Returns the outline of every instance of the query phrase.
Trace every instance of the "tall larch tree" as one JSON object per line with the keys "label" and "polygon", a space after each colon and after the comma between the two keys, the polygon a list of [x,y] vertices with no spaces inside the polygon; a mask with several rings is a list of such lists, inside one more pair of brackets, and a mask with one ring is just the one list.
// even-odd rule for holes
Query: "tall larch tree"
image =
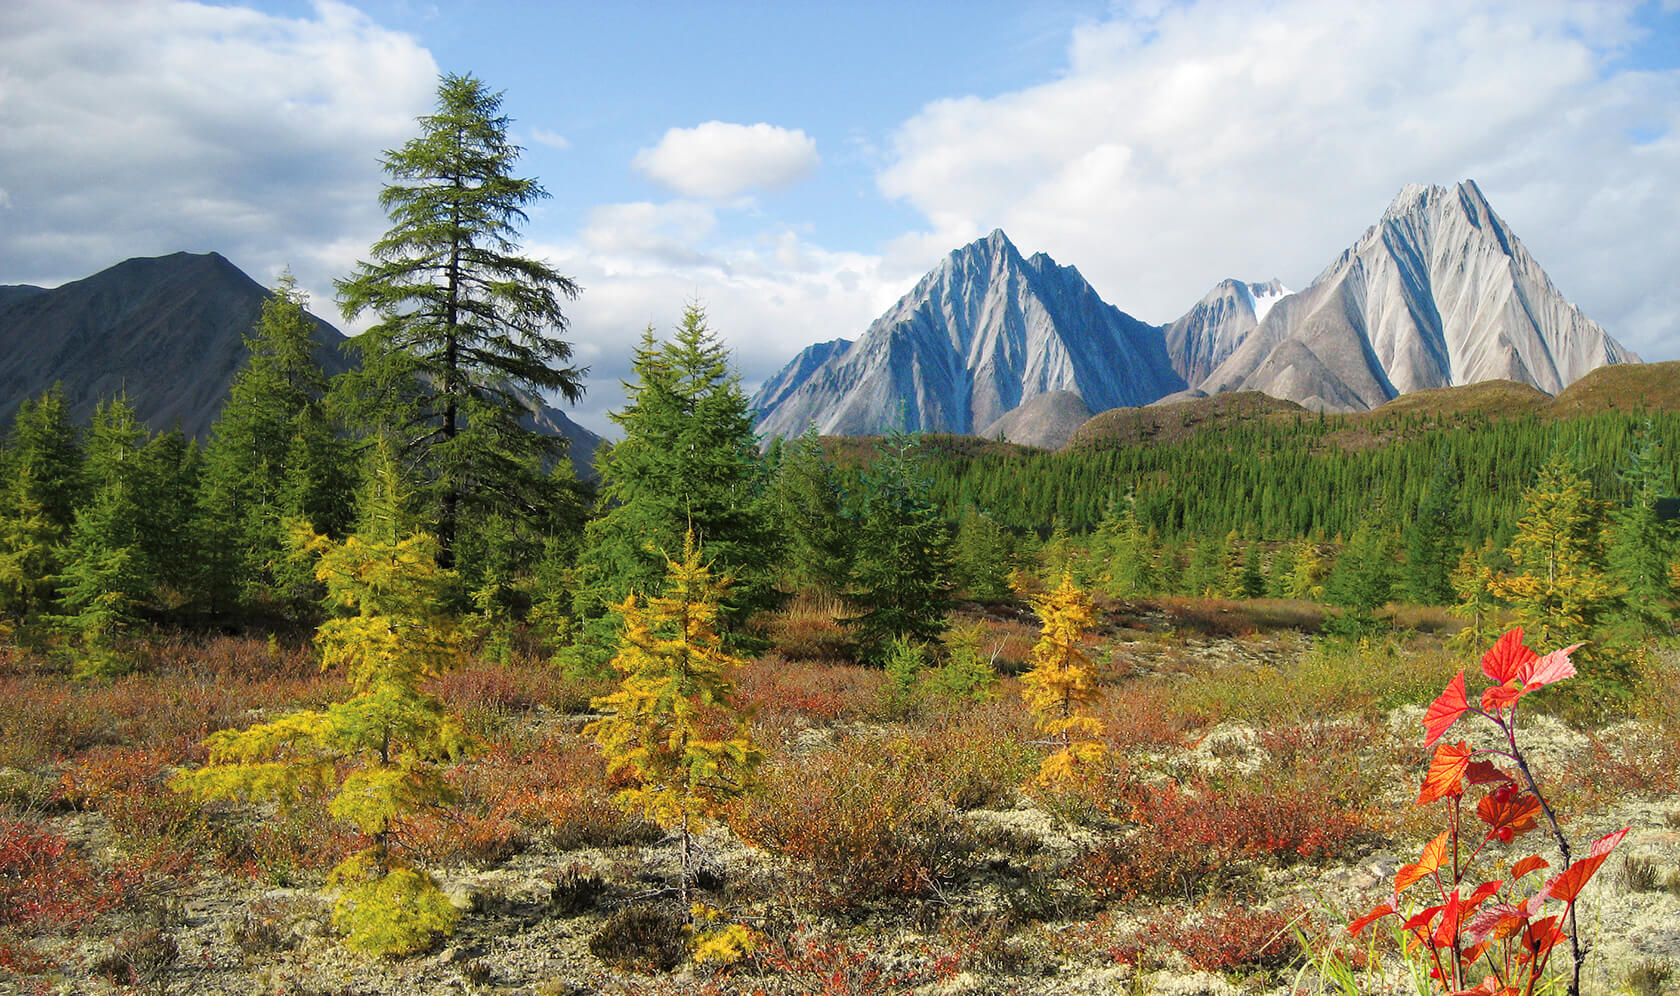
{"label": "tall larch tree", "polygon": [[379,197],[394,224],[350,277],[336,283],[345,318],[372,311],[379,320],[354,341],[363,361],[339,394],[350,413],[393,440],[434,520],[440,564],[451,568],[463,516],[502,512],[514,522],[538,509],[545,493],[541,462],[559,458],[563,442],[521,423],[539,392],[554,392],[572,402],[584,394],[583,369],[566,365],[573,350],[558,334],[567,328],[560,302],[576,297],[578,286],[543,262],[519,255],[519,230],[528,206],[548,195],[537,181],[512,174],[521,149],[508,139],[509,118],[501,112],[503,96],[472,76],[448,74],[440,80],[436,112],[419,119],[421,135],[385,155],[384,169],[394,180]]}
{"label": "tall larch tree", "polygon": [[24,401],[16,413],[0,454],[0,614],[20,621],[48,610],[57,590],[53,578],[62,570],[58,547],[68,535],[82,491],[82,453],[79,430],[70,420],[62,389],[56,386],[37,398]]}
{"label": "tall larch tree", "polygon": [[1658,441],[1648,425],[1638,435],[1621,476],[1632,491],[1626,504],[1612,510],[1607,565],[1615,581],[1626,591],[1617,614],[1622,621],[1639,630],[1670,634],[1674,632],[1676,590],[1669,573],[1676,554],[1676,536],[1672,523],[1664,521],[1658,512],[1658,501],[1662,494],[1662,471],[1665,466]]}

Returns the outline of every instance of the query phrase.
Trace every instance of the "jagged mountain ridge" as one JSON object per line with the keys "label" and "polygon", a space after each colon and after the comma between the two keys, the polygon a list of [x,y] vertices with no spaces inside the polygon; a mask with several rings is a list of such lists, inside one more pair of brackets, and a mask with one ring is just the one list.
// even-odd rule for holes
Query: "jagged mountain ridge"
{"label": "jagged mountain ridge", "polygon": [[1594,368],[1640,360],[1565,299],[1471,180],[1451,188],[1407,185],[1376,223],[1303,291],[1280,301],[1253,332],[1197,387],[1202,391],[1254,390],[1328,410],[1365,410],[1412,391],[1502,379],[1528,384],[1554,395]]}
{"label": "jagged mountain ridge", "polygon": [[[124,393],[141,421],[157,432],[175,428],[201,440],[208,436],[235,375],[246,359],[244,340],[256,324],[268,291],[220,254],[179,252],[167,256],[129,259],[89,277],[49,289],[23,285],[0,285],[0,426],[7,423],[23,401],[61,383],[73,419],[85,422],[100,401]],[[600,438],[554,409],[539,405],[529,418],[533,427],[567,437],[574,466],[587,473]],[[343,348],[346,336],[313,314],[317,357],[329,375],[349,369],[353,361]]]}
{"label": "jagged mountain ridge", "polygon": [[[1177,321],[1152,327],[1126,316],[1128,352],[1109,349],[1106,338],[1077,323],[1102,310],[1094,305],[1072,318],[1044,307],[1034,317],[1075,323],[1035,329],[1031,341],[1056,360],[1049,368],[1086,373],[1051,385],[1030,373],[1048,365],[1022,361],[1020,339],[968,335],[957,317],[987,310],[994,283],[952,280],[952,271],[967,272],[981,246],[1013,247],[1000,231],[953,253],[854,343],[841,339],[811,347],[765,384],[755,399],[764,436],[796,434],[812,421],[826,434],[874,433],[893,423],[887,414],[903,404],[908,427],[947,432],[986,432],[1052,446],[1057,434],[1033,423],[1042,411],[1065,423],[1073,407],[1063,402],[1018,410],[1027,400],[1049,391],[1072,391],[1093,413],[1123,405],[1176,402],[1226,391],[1255,390],[1314,409],[1365,411],[1410,391],[1506,379],[1555,394],[1595,367],[1640,360],[1564,299],[1472,180],[1448,188],[1408,184],[1374,225],[1302,291],[1292,294],[1278,282],[1222,281]],[[1172,383],[1153,369],[1157,336],[1179,385],[1142,400],[1109,401]],[[1025,379],[1016,388],[1004,382],[1019,368]],[[1101,383],[1104,375],[1123,380],[1120,391]],[[1042,253],[1026,262],[1044,268]]]}
{"label": "jagged mountain ridge", "polygon": [[969,433],[981,430],[1033,397],[1053,391],[1072,391],[1092,410],[1142,403],[1186,386],[1170,362],[1159,330],[1104,303],[1074,267],[1058,265],[1043,252],[1025,259],[1000,229],[952,253],[851,344],[842,339],[809,348],[761,388],[753,402],[760,415],[757,429],[766,437],[798,435],[812,422],[825,434],[855,435],[879,432],[898,424],[909,430]]}

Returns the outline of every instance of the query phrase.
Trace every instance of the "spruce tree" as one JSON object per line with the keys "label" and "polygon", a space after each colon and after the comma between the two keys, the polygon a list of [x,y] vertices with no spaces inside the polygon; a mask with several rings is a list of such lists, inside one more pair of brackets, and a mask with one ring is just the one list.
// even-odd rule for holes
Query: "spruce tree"
{"label": "spruce tree", "polygon": [[866,476],[849,601],[860,610],[846,621],[853,626],[863,659],[879,663],[891,641],[900,637],[923,643],[936,641],[946,628],[950,593],[946,525],[931,497],[928,473],[921,457],[918,437],[895,430],[881,441],[879,454]]}
{"label": "spruce tree", "polygon": [[1338,556],[1325,584],[1326,600],[1345,609],[1341,615],[1330,618],[1326,624],[1327,631],[1340,635],[1356,636],[1367,634],[1377,628],[1376,609],[1390,600],[1393,587],[1393,548],[1388,532],[1380,525],[1381,515],[1372,515],[1363,520]]}
{"label": "spruce tree", "polygon": [[70,422],[61,387],[55,386],[37,399],[27,399],[20,405],[0,452],[0,615],[21,621],[48,611],[56,596],[56,577],[62,570],[60,546],[68,536],[82,492],[82,455],[79,430]]}
{"label": "spruce tree", "polygon": [[588,524],[577,576],[575,611],[583,619],[600,619],[629,595],[649,596],[660,593],[666,581],[668,557],[681,549],[690,530],[719,572],[733,579],[723,602],[723,631],[734,640],[750,613],[775,604],[774,571],[779,551],[767,494],[766,471],[757,449],[749,403],[730,364],[727,350],[707,325],[703,310],[690,304],[671,341],[659,342],[649,328],[634,355],[635,380],[626,385],[630,403],[611,416],[625,434],[598,458],[603,513]]}
{"label": "spruce tree", "polygon": [[199,500],[209,593],[215,609],[269,602],[299,605],[319,594],[292,569],[285,523],[300,518],[325,535],[340,536],[350,526],[354,487],[350,456],[325,412],[326,376],[315,353],[314,322],[306,311],[307,299],[288,270],[263,304],[258,323],[245,341],[248,358],[232,383],[228,400],[213,426],[206,448]]}
{"label": "spruce tree", "polygon": [[763,755],[750,739],[745,718],[736,705],[730,673],[747,663],[725,651],[719,630],[720,609],[728,583],[705,563],[693,532],[685,536],[682,561],[668,560],[665,594],[646,598],[631,593],[617,609],[625,625],[613,668],[622,678],[618,690],[591,703],[603,716],[584,728],[598,740],[610,774],[625,774],[635,783],[616,794],[617,803],[680,835],[681,901],[687,910],[694,871],[693,834],[715,818],[723,803],[744,791]]}
{"label": "spruce tree", "polygon": [[540,461],[558,459],[563,442],[523,424],[534,395],[552,391],[573,402],[583,395],[582,369],[566,366],[572,347],[554,335],[567,327],[560,301],[576,297],[577,286],[543,262],[518,255],[518,229],[528,206],[548,195],[537,181],[512,175],[521,149],[510,142],[501,96],[474,77],[449,74],[440,79],[436,112],[419,119],[421,135],[385,155],[384,169],[394,180],[379,197],[394,224],[352,276],[336,284],[346,319],[372,310],[379,321],[352,341],[361,353],[361,367],[347,378],[338,395],[357,418],[398,443],[401,460],[413,467],[435,531],[441,565],[452,566],[462,518],[499,512],[517,518],[535,512],[543,498]]}
{"label": "spruce tree", "polygon": [[844,514],[843,496],[835,469],[825,456],[814,424],[792,444],[781,443],[779,459],[770,459],[775,468],[770,491],[771,503],[784,545],[785,576],[792,587],[830,595],[842,594],[850,571],[851,547],[851,524]]}

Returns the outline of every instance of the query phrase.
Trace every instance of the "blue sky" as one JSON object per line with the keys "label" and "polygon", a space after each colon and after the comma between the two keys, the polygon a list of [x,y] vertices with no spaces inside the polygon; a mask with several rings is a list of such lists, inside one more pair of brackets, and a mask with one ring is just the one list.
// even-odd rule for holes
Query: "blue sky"
{"label": "blue sky", "polygon": [[1370,5],[1334,0],[1201,0],[1185,3],[650,3],[190,2],[186,0],[8,0],[0,15],[0,283],[60,284],[134,255],[218,250],[265,284],[290,265],[324,317],[337,320],[330,289],[386,227],[377,205],[380,151],[401,144],[430,104],[439,72],[473,72],[505,93],[525,172],[550,189],[526,230],[527,247],[582,283],[567,335],[595,374],[578,420],[605,432],[634,339],[649,325],[668,330],[689,298],[702,301],[750,388],[811,342],[858,334],[947,252],[999,226],[1022,248],[1077,266],[1108,301],[1148,322],[1169,322],[1225,276],[1303,286],[1376,220],[1401,185],[1475,179],[1568,298],[1647,359],[1680,359],[1680,1],[1461,0]]}

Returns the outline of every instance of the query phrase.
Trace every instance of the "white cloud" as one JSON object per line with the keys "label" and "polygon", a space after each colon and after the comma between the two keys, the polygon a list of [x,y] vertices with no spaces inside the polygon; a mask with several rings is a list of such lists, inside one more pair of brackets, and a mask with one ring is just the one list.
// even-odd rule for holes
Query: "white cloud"
{"label": "white cloud", "polygon": [[541,145],[560,150],[568,149],[572,144],[564,135],[548,129],[536,128],[531,131],[531,140]]}
{"label": "white cloud", "polygon": [[378,203],[381,152],[412,135],[415,117],[429,108],[438,76],[435,61],[412,37],[385,30],[343,3],[319,2],[309,17],[285,18],[240,8],[161,0],[114,3],[79,0],[14,0],[0,7],[0,173],[13,199],[0,236],[0,281],[50,284],[80,277],[128,256],[218,250],[260,281],[269,281],[288,263],[318,302],[331,300],[330,278],[344,274],[387,225]]}
{"label": "white cloud", "polygon": [[[700,228],[701,217],[687,201],[664,204],[609,205],[595,211],[580,243],[562,246],[532,245],[531,253],[547,258],[584,287],[584,293],[567,308],[576,359],[591,366],[588,397],[570,414],[596,431],[617,434],[605,413],[623,404],[620,382],[631,378],[632,349],[650,324],[660,337],[668,337],[687,301],[699,301],[706,309],[710,326],[732,350],[732,360],[748,393],[811,342],[839,337],[854,338],[907,289],[920,273],[894,269],[874,255],[828,251],[805,241],[793,230],[779,229],[701,251],[698,237],[676,252],[658,239],[675,235],[685,223]],[[639,241],[628,232],[655,232],[655,237]],[[601,239],[608,226],[619,233],[610,243]]]}
{"label": "white cloud", "polygon": [[671,128],[656,145],[637,152],[632,164],[651,179],[683,196],[722,200],[753,191],[772,191],[786,188],[809,175],[819,163],[815,141],[799,129],[785,129],[765,123],[745,125],[710,120],[693,128]]}
{"label": "white cloud", "polygon": [[900,128],[878,188],[923,212],[928,227],[894,242],[895,247],[954,246],[1001,225],[1020,246],[1079,266],[1107,300],[1151,322],[1172,320],[1221,278],[1279,278],[1302,287],[1372,223],[1403,183],[1475,179],[1562,289],[1624,342],[1651,358],[1680,358],[1680,287],[1669,272],[1680,255],[1680,200],[1672,197],[1672,178],[1680,173],[1680,72],[1615,72],[1608,58],[1637,35],[1634,5],[1495,1],[1388,4],[1381,13],[1339,0],[1289,0],[1269,5],[1205,0],[1079,28],[1070,42],[1068,71],[1056,81],[989,99],[966,97],[932,103]]}

